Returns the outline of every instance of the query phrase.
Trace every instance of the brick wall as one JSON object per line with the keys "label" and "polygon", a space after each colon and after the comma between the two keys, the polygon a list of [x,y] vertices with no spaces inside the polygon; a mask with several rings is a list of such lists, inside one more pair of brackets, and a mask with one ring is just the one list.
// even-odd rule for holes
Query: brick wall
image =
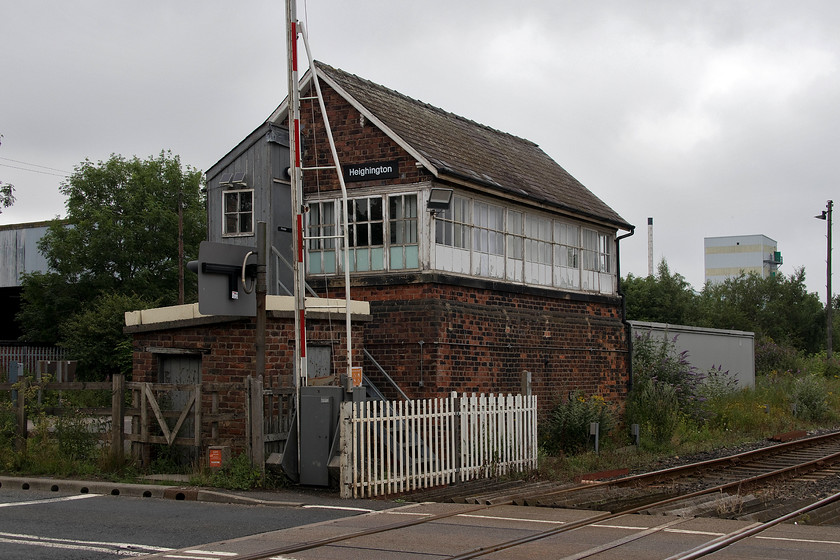
{"label": "brick wall", "polygon": [[[210,324],[185,324],[154,330],[145,329],[133,333],[133,380],[141,382],[158,382],[158,374],[163,351],[177,351],[201,356],[202,409],[204,413],[214,410],[224,418],[214,426],[211,422],[202,422],[202,440],[205,445],[229,445],[235,453],[244,451],[246,443],[246,385],[248,377],[254,375],[256,362],[254,338],[255,320],[244,319]],[[291,315],[269,313],[266,330],[266,372],[264,383],[266,387],[289,387],[293,386],[294,334],[294,321]],[[341,375],[346,369],[344,319],[340,318],[331,322],[323,319],[307,319],[308,344],[328,344],[333,346],[333,371]],[[362,327],[361,323],[353,329],[354,363],[361,363]]]}
{"label": "brick wall", "polygon": [[[363,121],[359,112],[327,85],[322,82],[321,87],[325,103],[329,110],[329,117],[339,161],[343,164],[398,160],[400,178],[373,180],[347,184],[348,189],[389,185],[408,184],[432,180],[432,176],[427,170],[416,168],[414,158],[395,142],[368,121]],[[317,100],[302,101],[301,110],[304,167],[331,166],[333,162],[322,118]],[[304,194],[308,196],[321,192],[340,190],[337,174],[332,170],[306,172],[304,188]],[[314,88],[309,92],[302,92],[302,97],[314,95]]]}
{"label": "brick wall", "polygon": [[[610,402],[621,404],[626,396],[628,385],[628,348],[625,325],[621,321],[621,299],[510,286],[507,290],[500,286],[483,287],[481,281],[436,275],[417,275],[416,282],[379,284],[373,278],[357,279],[351,291],[354,298],[370,301],[373,318],[365,327],[364,346],[410,398],[442,397],[451,391],[470,392],[516,393],[520,391],[523,371],[531,371],[532,391],[539,396],[541,411],[572,391],[601,395]],[[385,383],[368,361],[364,371],[378,383]]]}

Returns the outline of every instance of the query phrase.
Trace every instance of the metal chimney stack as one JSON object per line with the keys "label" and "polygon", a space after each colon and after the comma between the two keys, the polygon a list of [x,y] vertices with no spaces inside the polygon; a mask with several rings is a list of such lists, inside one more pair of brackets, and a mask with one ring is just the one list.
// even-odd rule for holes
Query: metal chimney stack
{"label": "metal chimney stack", "polygon": [[653,253],[653,218],[648,216],[648,276],[654,276]]}

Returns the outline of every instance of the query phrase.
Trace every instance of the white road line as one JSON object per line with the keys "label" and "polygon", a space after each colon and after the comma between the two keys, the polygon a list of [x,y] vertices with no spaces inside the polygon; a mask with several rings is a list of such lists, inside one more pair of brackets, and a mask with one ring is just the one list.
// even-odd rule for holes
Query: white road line
{"label": "white road line", "polygon": [[12,507],[42,504],[76,500],[89,498],[100,497],[100,494],[78,494],[80,495],[75,495],[57,498],[48,498],[40,500],[36,500],[23,502],[16,502],[0,503],[0,508],[5,507]]}
{"label": "white road line", "polygon": [[358,512],[371,513],[378,510],[345,506],[316,505],[303,505],[302,507],[305,509],[325,509],[330,510],[353,511]]}
{"label": "white road line", "polygon": [[805,539],[795,538],[781,537],[755,536],[756,539],[770,540],[781,541],[798,542],[820,544],[825,544],[840,545],[840,541],[835,541],[812,539]]}
{"label": "white road line", "polygon": [[46,542],[56,544],[107,546],[131,551],[162,552],[173,550],[172,548],[161,547],[155,546],[131,543],[113,542],[93,541],[47,537],[35,535],[0,532],[0,537],[10,539],[14,539],[25,544],[37,544]]}
{"label": "white road line", "polygon": [[213,556],[214,557],[208,556],[190,556],[171,554],[173,555],[164,555],[165,558],[181,559],[196,560],[217,560],[217,557]]}
{"label": "white road line", "polygon": [[683,529],[665,529],[665,532],[684,534],[698,535],[709,536],[723,536],[727,533],[713,532],[703,531]]}
{"label": "white road line", "polygon": [[472,514],[458,514],[457,517],[461,517],[483,519],[494,520],[513,521],[533,523],[538,523],[560,525],[568,523],[564,521],[542,520],[537,519],[515,518],[500,516],[491,516]]}
{"label": "white road line", "polygon": [[[217,560],[219,556],[185,556],[182,554],[166,554],[162,557],[167,558],[179,558],[193,560]],[[206,552],[205,554],[211,554]]]}
{"label": "white road line", "polygon": [[186,554],[204,554],[213,556],[228,557],[237,556],[239,553],[216,551],[208,551],[196,549],[192,549],[194,550],[190,550],[182,551]]}
{"label": "white road line", "polygon": [[3,538],[0,538],[0,543],[16,544],[21,545],[37,546],[49,548],[57,548],[67,550],[74,550],[109,553],[124,556],[144,556],[149,554],[145,552],[133,551],[103,547],[74,545],[73,544],[42,541],[23,540]]}

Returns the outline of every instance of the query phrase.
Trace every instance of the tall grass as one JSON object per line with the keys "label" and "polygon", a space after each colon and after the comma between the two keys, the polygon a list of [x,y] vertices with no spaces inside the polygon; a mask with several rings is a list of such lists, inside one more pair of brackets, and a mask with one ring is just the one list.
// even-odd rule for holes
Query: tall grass
{"label": "tall grass", "polygon": [[[756,345],[756,378],[754,387],[739,387],[728,373],[719,368],[700,373],[690,366],[690,357],[676,352],[672,347],[673,342],[642,340],[635,343],[642,348],[641,359],[634,358],[635,384],[627,402],[625,417],[616,420],[617,429],[607,436],[598,455],[586,449],[564,449],[557,444],[558,434],[554,435],[553,446],[543,446],[542,474],[551,478],[570,479],[581,473],[618,468],[649,468],[661,460],[763,440],[777,434],[798,430],[812,430],[837,427],[840,423],[840,369],[836,360],[827,360],[824,354],[806,356],[766,339]],[[628,448],[627,428],[632,422],[642,426],[639,448]],[[546,433],[552,425],[545,423],[541,432],[541,442],[547,442]]]}

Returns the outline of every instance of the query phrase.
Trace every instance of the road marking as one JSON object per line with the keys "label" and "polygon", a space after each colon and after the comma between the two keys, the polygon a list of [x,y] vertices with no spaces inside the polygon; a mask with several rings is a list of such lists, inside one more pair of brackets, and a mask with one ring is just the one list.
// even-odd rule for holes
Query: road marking
{"label": "road marking", "polygon": [[457,517],[462,517],[493,520],[513,521],[533,523],[539,523],[560,525],[568,523],[564,521],[542,520],[536,519],[516,518],[500,516],[491,516],[472,514],[458,514]]}
{"label": "road marking", "polygon": [[76,500],[90,498],[99,497],[102,495],[96,494],[78,494],[80,495],[75,495],[58,498],[48,498],[40,500],[27,501],[23,502],[14,502],[0,503],[0,508],[5,507],[12,507],[42,504]]}
{"label": "road marking", "polygon": [[345,506],[316,505],[303,505],[302,507],[305,509],[323,509],[332,510],[351,511],[369,513],[376,511],[371,509]]}
{"label": "road marking", "polygon": [[75,550],[93,552],[100,552],[114,554],[122,556],[146,556],[149,552],[134,551],[97,546],[91,546],[77,545],[59,542],[52,542],[40,540],[39,541],[15,539],[0,538],[0,543],[36,546],[51,548],[56,548],[66,550]]}
{"label": "road marking", "polygon": [[4,537],[10,539],[17,539],[35,543],[47,541],[57,543],[67,543],[79,545],[86,545],[109,546],[120,548],[144,550],[151,552],[165,552],[171,550],[171,548],[165,548],[158,546],[153,546],[142,544],[95,541],[83,541],[75,539],[61,539],[54,537],[42,537],[38,535],[29,535],[25,533],[6,533],[0,532],[0,537]]}
{"label": "road marking", "polygon": [[194,550],[190,550],[182,551],[186,554],[205,554],[215,556],[230,557],[239,555],[238,553],[217,551],[208,551],[196,549],[192,549]]}
{"label": "road marking", "polygon": [[665,529],[665,532],[675,533],[696,535],[711,536],[723,536],[728,533],[713,532],[693,530],[683,529]]}
{"label": "road marking", "polygon": [[[189,556],[181,554],[168,554],[163,556],[166,558],[180,559],[197,560],[217,560],[218,556]],[[209,552],[205,552],[205,554],[212,554]]]}
{"label": "road marking", "polygon": [[772,540],[783,541],[798,542],[820,544],[827,544],[840,545],[840,541],[835,541],[812,539],[805,539],[795,538],[781,537],[755,536],[756,539]]}

